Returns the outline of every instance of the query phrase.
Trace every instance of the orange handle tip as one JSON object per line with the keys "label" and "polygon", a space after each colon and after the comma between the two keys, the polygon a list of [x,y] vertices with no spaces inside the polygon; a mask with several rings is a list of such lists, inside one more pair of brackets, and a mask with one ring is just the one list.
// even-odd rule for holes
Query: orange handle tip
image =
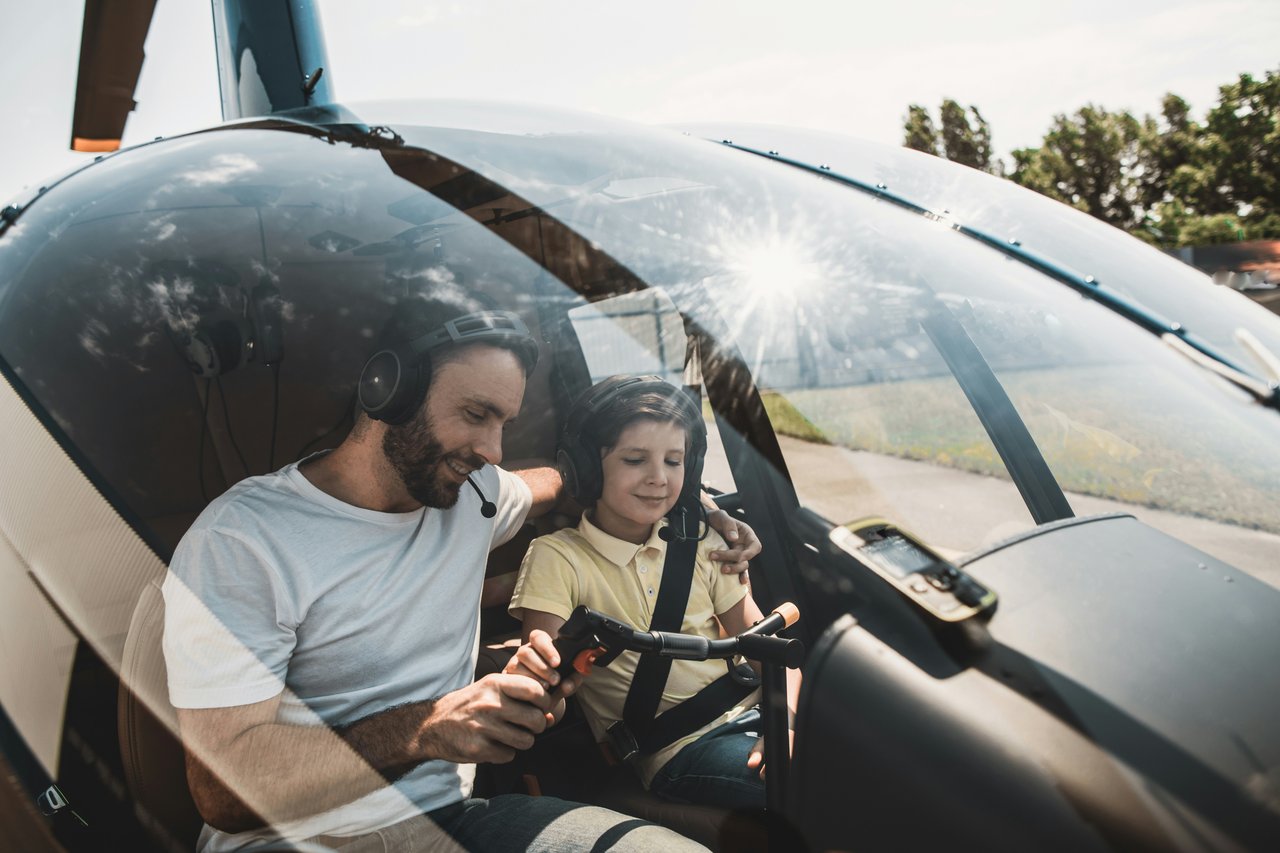
{"label": "orange handle tip", "polygon": [[798,607],[794,604],[790,602],[785,602],[774,609],[773,612],[782,616],[786,627],[792,626],[799,618],[800,613]]}

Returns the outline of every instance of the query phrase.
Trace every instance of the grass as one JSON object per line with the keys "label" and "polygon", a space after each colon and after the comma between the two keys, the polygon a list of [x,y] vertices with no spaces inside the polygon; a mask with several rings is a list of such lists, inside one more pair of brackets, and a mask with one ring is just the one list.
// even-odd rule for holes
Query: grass
{"label": "grass", "polygon": [[787,398],[775,392],[765,392],[762,396],[762,401],[772,425],[777,433],[806,441],[821,444],[830,444],[826,435],[797,409]]}
{"label": "grass", "polygon": [[[1182,398],[1159,385],[1159,378],[1136,369],[1080,368],[1007,373],[1000,378],[1058,481],[1066,490],[1280,533],[1280,450],[1251,432],[1246,423],[1200,409],[1174,409],[1172,401]],[[963,393],[950,377],[907,382],[765,394],[765,403],[776,432],[796,438],[895,456],[1007,479],[1008,473]]]}

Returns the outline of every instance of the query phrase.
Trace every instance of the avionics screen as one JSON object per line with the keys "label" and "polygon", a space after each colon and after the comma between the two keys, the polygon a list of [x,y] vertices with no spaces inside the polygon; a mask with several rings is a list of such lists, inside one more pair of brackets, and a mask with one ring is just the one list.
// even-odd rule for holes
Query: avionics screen
{"label": "avionics screen", "polygon": [[912,573],[922,570],[933,563],[934,559],[931,555],[897,533],[886,533],[885,538],[867,543],[861,550],[863,554],[896,577],[903,578]]}

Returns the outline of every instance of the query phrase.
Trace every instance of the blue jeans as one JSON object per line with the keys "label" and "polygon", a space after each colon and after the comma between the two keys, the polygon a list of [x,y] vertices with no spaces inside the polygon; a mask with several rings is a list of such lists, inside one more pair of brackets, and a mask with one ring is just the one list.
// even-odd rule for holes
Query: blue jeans
{"label": "blue jeans", "polygon": [[529,851],[533,853],[601,853],[606,850],[621,853],[649,853],[658,849],[664,853],[707,853],[705,848],[666,828],[603,808],[584,805],[554,798],[503,794],[489,799],[468,799],[369,834],[348,838],[320,837],[312,839],[340,853],[443,853],[461,848],[482,853],[493,851]]}
{"label": "blue jeans", "polygon": [[747,768],[747,758],[758,739],[761,728],[761,717],[758,709],[752,709],[703,735],[683,748],[659,770],[650,783],[650,791],[668,801],[687,804],[692,803],[735,809],[765,808],[766,803],[764,782],[759,775],[759,768]]}

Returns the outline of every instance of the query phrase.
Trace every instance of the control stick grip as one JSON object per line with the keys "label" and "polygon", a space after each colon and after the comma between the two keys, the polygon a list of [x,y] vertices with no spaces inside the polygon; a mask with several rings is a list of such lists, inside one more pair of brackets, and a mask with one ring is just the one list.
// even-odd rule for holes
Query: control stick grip
{"label": "control stick grip", "polygon": [[[650,631],[647,636],[653,638],[654,645],[652,649],[662,656],[680,659],[706,660],[711,652],[711,641],[706,638],[699,636],[657,631]],[[638,637],[645,637],[643,633]]]}

